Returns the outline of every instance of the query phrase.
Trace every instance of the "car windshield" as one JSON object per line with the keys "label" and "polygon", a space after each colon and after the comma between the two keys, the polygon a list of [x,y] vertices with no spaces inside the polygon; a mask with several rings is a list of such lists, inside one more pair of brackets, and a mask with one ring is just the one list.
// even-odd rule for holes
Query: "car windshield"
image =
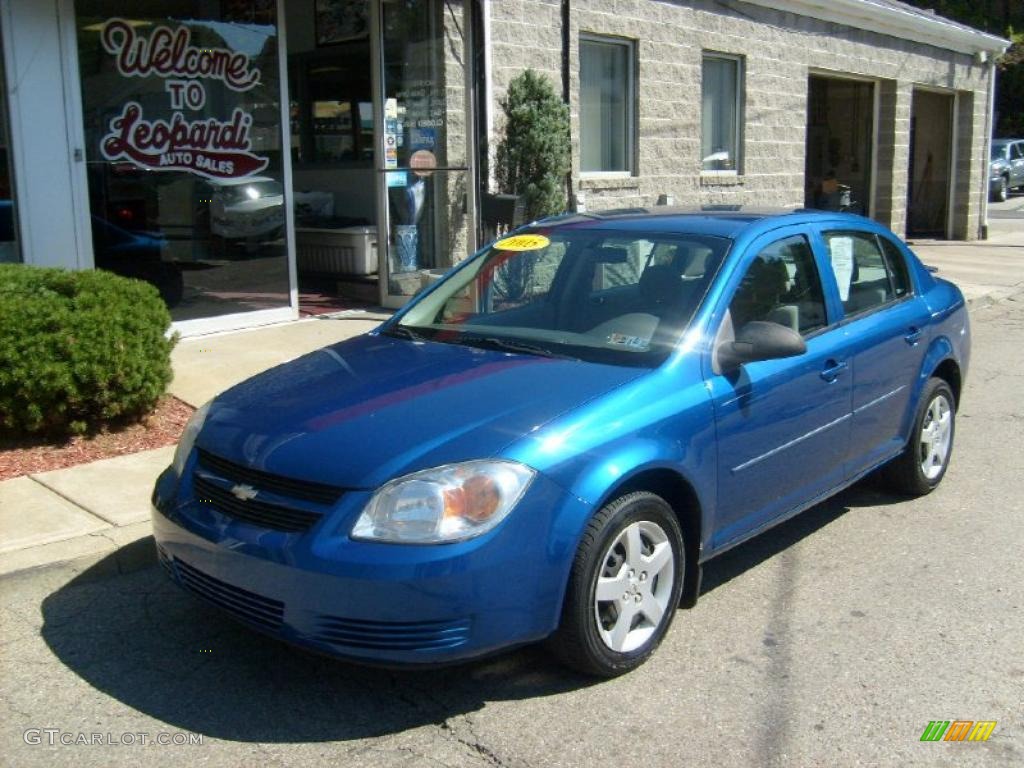
{"label": "car windshield", "polygon": [[556,357],[568,357],[609,364],[654,366],[665,359],[689,323],[732,241],[725,238],[701,235],[640,233],[565,227],[551,231],[539,229],[501,239],[412,306],[400,320],[384,331],[392,335]]}
{"label": "car windshield", "polygon": [[1006,150],[1008,145],[1004,144],[997,144],[993,143],[991,147],[991,160],[1004,159]]}

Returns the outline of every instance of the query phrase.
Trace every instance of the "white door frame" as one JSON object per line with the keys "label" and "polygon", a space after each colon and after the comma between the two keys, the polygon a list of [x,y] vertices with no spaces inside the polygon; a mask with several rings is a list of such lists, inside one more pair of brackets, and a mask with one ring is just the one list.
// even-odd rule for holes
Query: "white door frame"
{"label": "white door frame", "polygon": [[77,33],[74,0],[60,0],[57,11],[63,74],[63,87],[66,121],[66,128],[72,160],[70,183],[77,242],[77,265],[79,269],[92,269],[95,265],[92,238],[91,213],[88,184],[81,87],[77,42]]}

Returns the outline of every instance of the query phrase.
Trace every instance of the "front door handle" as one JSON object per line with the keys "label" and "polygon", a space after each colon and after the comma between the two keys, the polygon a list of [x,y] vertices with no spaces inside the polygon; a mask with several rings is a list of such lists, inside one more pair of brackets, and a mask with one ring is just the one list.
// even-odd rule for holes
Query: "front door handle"
{"label": "front door handle", "polygon": [[831,382],[837,379],[841,372],[849,366],[846,362],[838,362],[834,360],[828,360],[826,366],[820,373],[820,377],[827,382]]}
{"label": "front door handle", "polygon": [[923,334],[922,329],[915,327],[911,327],[908,332],[904,337],[905,341],[912,346],[916,345],[920,340]]}

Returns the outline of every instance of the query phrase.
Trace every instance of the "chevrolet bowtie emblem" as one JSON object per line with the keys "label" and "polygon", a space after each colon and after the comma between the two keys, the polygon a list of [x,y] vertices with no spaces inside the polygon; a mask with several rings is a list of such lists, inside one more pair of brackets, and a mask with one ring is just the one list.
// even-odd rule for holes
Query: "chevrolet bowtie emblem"
{"label": "chevrolet bowtie emblem", "polygon": [[231,493],[240,500],[247,501],[256,497],[258,493],[256,489],[249,485],[245,484],[238,484],[231,488]]}

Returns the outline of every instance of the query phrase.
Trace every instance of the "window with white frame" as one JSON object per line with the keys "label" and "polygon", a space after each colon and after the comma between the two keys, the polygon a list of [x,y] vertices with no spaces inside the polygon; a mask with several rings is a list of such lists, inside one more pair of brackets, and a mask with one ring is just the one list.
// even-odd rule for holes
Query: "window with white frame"
{"label": "window with white frame", "polygon": [[580,163],[582,173],[634,173],[635,102],[634,69],[634,44],[627,40],[586,36],[580,39]]}
{"label": "window with white frame", "polygon": [[702,90],[701,145],[702,170],[706,172],[738,173],[741,169],[742,153],[741,139],[743,66],[741,57],[719,54],[704,54],[702,64]]}

